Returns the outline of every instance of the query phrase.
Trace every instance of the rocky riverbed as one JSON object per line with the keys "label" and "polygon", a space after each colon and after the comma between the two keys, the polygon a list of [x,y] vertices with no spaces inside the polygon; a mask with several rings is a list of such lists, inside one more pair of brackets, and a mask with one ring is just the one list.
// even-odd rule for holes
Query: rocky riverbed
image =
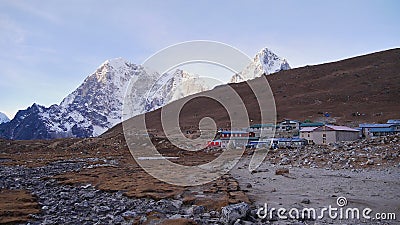
{"label": "rocky riverbed", "polygon": [[[51,177],[68,172],[77,172],[84,168],[90,166],[83,160],[79,161],[57,161],[45,166],[31,168],[23,166],[0,166],[0,189],[17,190],[27,190],[35,196],[40,207],[40,213],[30,215],[31,219],[26,223],[33,224],[125,224],[142,223],[168,220],[171,222],[186,222],[191,221],[201,224],[206,224],[220,221],[220,212],[207,209],[203,206],[183,204],[183,200],[175,199],[166,199],[156,200],[148,198],[132,198],[125,196],[123,191],[117,191],[111,192],[99,190],[90,184],[68,185],[62,185],[57,180]],[[109,166],[109,164],[99,164],[102,166]],[[1,216],[7,216],[6,213]]]}

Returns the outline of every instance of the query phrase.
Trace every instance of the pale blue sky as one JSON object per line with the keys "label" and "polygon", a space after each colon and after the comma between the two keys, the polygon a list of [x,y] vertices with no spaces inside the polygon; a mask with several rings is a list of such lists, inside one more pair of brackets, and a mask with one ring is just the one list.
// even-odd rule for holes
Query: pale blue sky
{"label": "pale blue sky", "polygon": [[320,1],[172,1],[151,1],[47,0],[20,1],[16,0],[0,0],[0,110],[12,118],[18,109],[23,109],[35,102],[47,106],[59,102],[74,89],[106,59],[121,57],[138,64],[157,51],[178,42],[201,39],[219,41],[232,45],[252,57],[263,47],[268,47],[280,56],[286,58],[292,67],[296,67],[323,63],[400,46],[400,1]]}

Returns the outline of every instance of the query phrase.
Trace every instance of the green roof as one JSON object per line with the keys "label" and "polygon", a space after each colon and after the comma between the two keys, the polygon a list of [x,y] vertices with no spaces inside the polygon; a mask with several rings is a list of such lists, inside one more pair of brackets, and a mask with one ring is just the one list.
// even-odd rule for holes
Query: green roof
{"label": "green roof", "polygon": [[317,127],[322,126],[325,124],[321,122],[315,122],[313,123],[302,123],[301,122],[300,127]]}

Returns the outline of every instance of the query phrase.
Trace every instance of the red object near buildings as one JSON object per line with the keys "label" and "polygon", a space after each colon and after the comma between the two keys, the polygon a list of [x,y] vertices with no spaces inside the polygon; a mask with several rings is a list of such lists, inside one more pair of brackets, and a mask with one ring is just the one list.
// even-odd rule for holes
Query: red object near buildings
{"label": "red object near buildings", "polygon": [[221,140],[214,140],[212,141],[208,141],[207,146],[208,147],[220,147],[221,145]]}

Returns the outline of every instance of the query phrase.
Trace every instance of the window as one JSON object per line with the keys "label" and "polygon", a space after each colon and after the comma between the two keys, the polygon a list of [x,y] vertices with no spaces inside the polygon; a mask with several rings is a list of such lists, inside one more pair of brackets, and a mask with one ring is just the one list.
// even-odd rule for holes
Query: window
{"label": "window", "polygon": [[308,133],[308,137],[310,137],[310,133]]}
{"label": "window", "polygon": [[322,134],[322,137],[326,138],[326,134],[324,134],[326,133]]}

